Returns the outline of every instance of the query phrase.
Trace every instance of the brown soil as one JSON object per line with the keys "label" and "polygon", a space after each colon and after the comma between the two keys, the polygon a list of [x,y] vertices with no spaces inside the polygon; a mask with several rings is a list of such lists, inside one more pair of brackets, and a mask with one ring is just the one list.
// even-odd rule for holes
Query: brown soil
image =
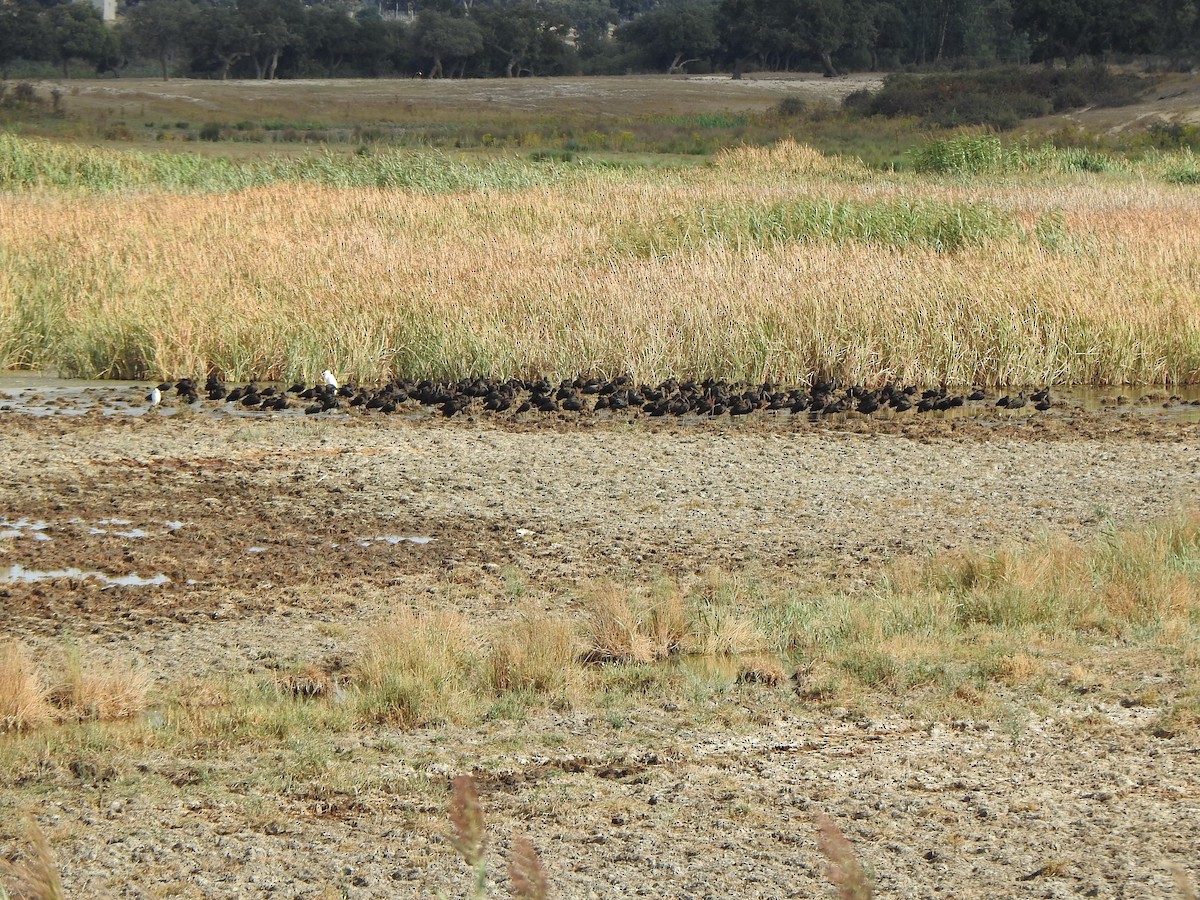
{"label": "brown soil", "polygon": [[[165,586],[107,587],[94,577],[0,584],[5,633],[47,652],[69,637],[84,646],[133,656],[163,684],[278,668],[281,661],[351,658],[364,626],[394,604],[455,607],[482,621],[502,622],[516,606],[514,583],[544,607],[569,611],[585,585],[604,578],[688,577],[711,566],[752,573],[766,583],[868,589],[888,561],[957,547],[987,549],[1057,531],[1078,539],[1196,507],[1200,498],[1200,425],[1102,413],[1013,418],[812,423],[754,416],[740,422],[530,422],[376,418],[252,420],[189,415],[38,417],[0,413],[0,533],[0,576],[13,567],[170,577]],[[1161,897],[1174,895],[1170,862],[1200,877],[1197,734],[1148,730],[1155,704],[1082,691],[1064,706],[1000,722],[925,723],[885,711],[866,718],[805,703],[787,684],[710,699],[699,716],[692,705],[537,713],[530,721],[404,731],[383,727],[337,736],[339,760],[365,776],[362,790],[264,793],[235,786],[273,763],[253,748],[223,747],[208,760],[164,759],[150,751],[104,776],[47,746],[45,765],[0,793],[0,839],[17,833],[15,808],[29,807],[49,829],[71,897],[463,896],[468,879],[445,838],[445,781],[453,773],[476,768],[497,855],[515,830],[532,835],[560,897],[805,897],[826,895],[811,817],[821,809],[838,821],[875,876],[881,897]],[[1170,677],[1147,671],[1147,685]]]}

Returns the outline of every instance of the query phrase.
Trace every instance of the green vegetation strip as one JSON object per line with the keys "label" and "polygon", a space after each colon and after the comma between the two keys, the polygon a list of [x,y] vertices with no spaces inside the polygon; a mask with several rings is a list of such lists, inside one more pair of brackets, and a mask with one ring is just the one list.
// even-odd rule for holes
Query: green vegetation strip
{"label": "green vegetation strip", "polygon": [[858,243],[895,248],[918,248],[950,252],[1022,236],[1022,229],[1012,216],[988,204],[955,204],[935,201],[905,200],[877,203],[809,199],[755,207],[745,206],[702,209],[633,233],[625,245],[634,252],[655,255],[712,243],[761,247],[797,243]]}
{"label": "green vegetation strip", "polygon": [[180,191],[220,192],[290,182],[298,182],[337,187],[401,188],[429,192],[524,188],[557,181],[562,170],[552,164],[536,165],[515,159],[497,159],[464,163],[437,152],[391,152],[348,154],[325,152],[300,158],[275,158],[243,164],[189,154],[121,152],[64,145],[47,141],[0,134],[0,189],[15,190],[49,187],[95,193],[107,193],[152,188]]}

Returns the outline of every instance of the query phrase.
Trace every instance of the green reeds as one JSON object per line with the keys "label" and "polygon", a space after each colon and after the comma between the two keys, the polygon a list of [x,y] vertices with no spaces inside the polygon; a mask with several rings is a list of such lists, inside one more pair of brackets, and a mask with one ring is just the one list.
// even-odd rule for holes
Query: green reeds
{"label": "green reeds", "polygon": [[440,192],[463,190],[510,190],[553,182],[561,173],[560,166],[536,165],[514,158],[466,163],[437,152],[383,151],[351,154],[328,151],[296,158],[275,157],[262,161],[242,163],[190,154],[124,152],[59,144],[50,141],[0,134],[0,190],[51,188],[94,193],[107,193],[154,189],[177,191],[224,192],[282,183],[303,183],[346,188],[400,188],[417,191]]}
{"label": "green reeds", "polygon": [[814,199],[757,207],[746,205],[720,208],[700,208],[666,222],[658,222],[630,238],[631,249],[651,254],[691,251],[708,242],[736,247],[775,247],[789,244],[856,243],[897,249],[918,248],[947,253],[1018,237],[1024,234],[1014,217],[989,204],[949,203],[909,199],[871,203]]}

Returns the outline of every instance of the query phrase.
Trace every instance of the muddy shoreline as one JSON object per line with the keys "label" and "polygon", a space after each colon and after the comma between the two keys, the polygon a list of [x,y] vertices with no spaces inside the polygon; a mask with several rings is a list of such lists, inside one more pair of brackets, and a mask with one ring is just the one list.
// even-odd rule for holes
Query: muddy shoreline
{"label": "muddy shoreline", "polygon": [[[0,415],[0,576],[14,567],[170,578],[167,583],[119,587],[86,576],[0,583],[5,634],[48,654],[65,642],[137,659],[163,686],[236,674],[268,674],[286,660],[352,659],[362,627],[397,604],[454,608],[482,621],[504,622],[523,601],[571,615],[585,586],[605,579],[691,578],[711,566],[796,589],[869,591],[887,564],[954,548],[986,550],[1055,533],[1079,540],[1200,507],[1200,425],[1101,411],[982,421],[978,419],[792,421],[760,414],[719,422],[390,418],[107,416],[95,410],[76,416]],[[881,897],[1173,897],[1170,864],[1200,860],[1194,791],[1200,772],[1195,732],[1156,737],[1145,728],[1156,710],[1120,702],[1134,684],[1021,715],[1012,722],[917,723],[882,708],[866,719],[806,705],[787,685],[713,698],[703,708],[547,711],[530,720],[414,730],[368,728],[330,738],[357,785],[340,794],[227,790],[273,766],[300,766],[285,747],[273,763],[253,747],[224,747],[207,759],[168,759],[151,750],[123,755],[110,784],[82,779],[52,751],[40,771],[0,792],[3,807],[32,811],[49,831],[71,896],[300,897],[432,897],[466,890],[462,865],[447,845],[443,797],[450,773],[478,771],[496,860],[515,830],[532,835],[560,897],[819,897],[828,892],[810,818],[817,808],[834,816],[875,874]],[[1171,673],[1143,673],[1155,685]]]}

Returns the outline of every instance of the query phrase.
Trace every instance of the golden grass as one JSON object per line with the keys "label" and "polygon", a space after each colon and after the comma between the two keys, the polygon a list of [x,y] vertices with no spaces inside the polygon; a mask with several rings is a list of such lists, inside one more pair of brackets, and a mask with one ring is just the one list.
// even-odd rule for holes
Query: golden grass
{"label": "golden grass", "polygon": [[[54,367],[73,375],[169,376],[218,370],[228,377],[312,377],[329,366],[346,379],[630,371],[645,379],[680,376],[802,380],[825,371],[855,382],[1045,383],[1196,382],[1200,374],[1200,194],[1128,174],[1008,178],[994,182],[866,174],[851,164],[829,162],[798,145],[726,153],[709,169],[638,173],[588,170],[534,188],[436,193],[284,184],[222,195],[64,196],[43,192],[12,193],[0,207],[0,366]],[[935,230],[961,210],[984,211],[1015,228],[1011,236],[980,232],[954,253],[903,242],[924,210],[933,210]],[[835,203],[840,217],[871,216],[871,228],[793,239],[755,230],[772,209]],[[686,236],[648,253],[638,235]],[[855,234],[880,234],[879,218],[896,230],[882,245]],[[705,217],[722,227],[693,229]]]}
{"label": "golden grass", "polygon": [[581,673],[575,664],[580,652],[579,640],[570,621],[527,612],[495,637],[489,652],[487,665],[490,685],[497,692],[521,692],[549,696],[562,702],[569,702],[581,685]]}
{"label": "golden grass", "polygon": [[747,654],[766,649],[767,643],[752,620],[754,606],[738,594],[735,581],[710,571],[694,596],[686,597],[678,584],[663,580],[646,590],[642,586],[610,583],[596,586],[587,600],[588,616],[585,625],[586,659],[593,662],[647,663],[682,654],[717,656]]}
{"label": "golden grass", "polygon": [[0,646],[0,732],[25,730],[37,727],[50,721],[52,713],[39,673],[22,644],[7,642]]}
{"label": "golden grass", "polygon": [[61,711],[60,715],[90,720],[107,721],[132,717],[144,712],[151,681],[145,672],[124,662],[112,660],[105,662],[85,660],[77,647],[64,652],[61,678],[49,693],[50,699]]}
{"label": "golden grass", "polygon": [[646,629],[645,612],[635,607],[628,592],[613,583],[601,587],[591,596],[587,633],[589,647],[588,658],[595,661],[644,663],[667,657],[669,650],[665,643],[655,641]]}
{"label": "golden grass", "polygon": [[449,721],[461,716],[476,696],[471,676],[478,671],[479,645],[465,618],[451,611],[420,614],[410,609],[401,609],[371,628],[357,667],[357,684],[362,693],[361,706],[367,716],[383,721],[394,721],[405,727]]}

